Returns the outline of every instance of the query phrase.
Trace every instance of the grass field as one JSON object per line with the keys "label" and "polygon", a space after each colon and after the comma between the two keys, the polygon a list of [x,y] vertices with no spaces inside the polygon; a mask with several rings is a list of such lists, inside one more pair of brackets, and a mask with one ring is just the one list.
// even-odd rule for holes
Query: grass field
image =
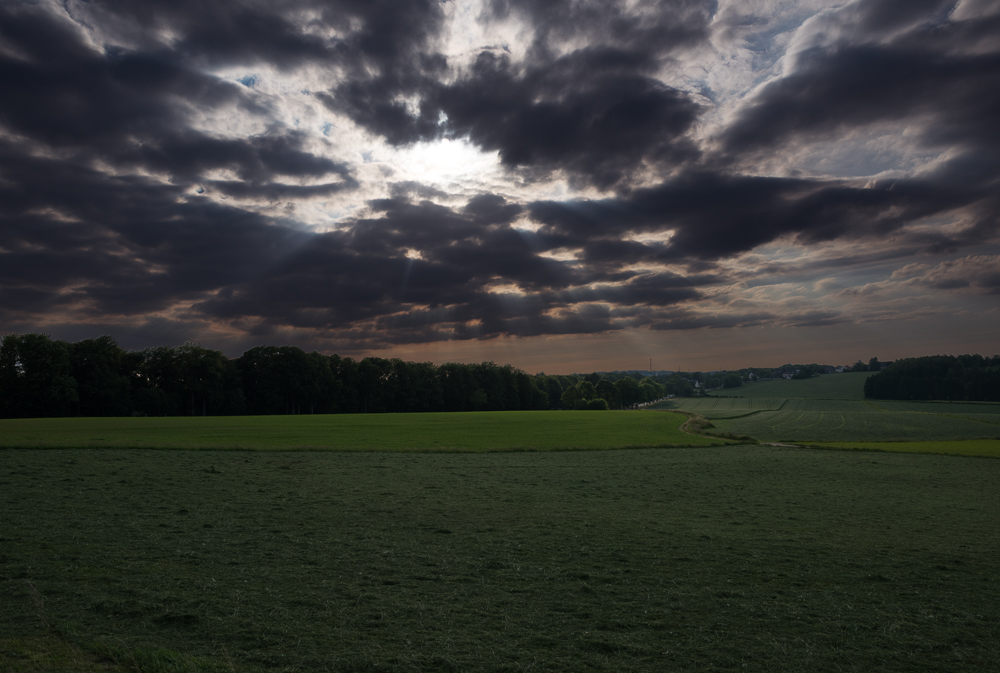
{"label": "grass field", "polygon": [[473,671],[996,671],[1000,669],[1000,461],[924,455],[732,446],[694,449],[514,453],[406,453],[90,450],[1,450],[0,463],[0,671],[329,671],[348,672]]}
{"label": "grass field", "polygon": [[1000,438],[1000,404],[986,403],[936,402],[868,400],[863,398],[863,383],[867,373],[826,375],[806,380],[778,380],[746,385],[724,392],[742,397],[679,398],[659,404],[655,409],[676,410],[698,414],[710,420],[715,427],[708,432],[751,437],[764,442],[803,442],[818,445],[822,443],[834,448],[837,443],[905,442],[890,449],[898,452],[912,442],[934,442],[937,451],[948,452],[942,442],[949,441],[956,444],[950,452],[966,455],[993,455],[970,446],[958,445],[969,440]]}
{"label": "grass field", "polygon": [[780,410],[789,400],[782,398],[721,398],[707,397],[705,398],[680,398],[659,403],[653,409],[676,409],[694,413],[710,419],[730,418],[744,416],[761,411],[773,411]]}
{"label": "grass field", "polygon": [[1000,425],[972,419],[914,412],[887,412],[863,410],[863,403],[858,403],[858,410],[790,411],[769,412],[733,419],[721,419],[713,421],[716,432],[750,436],[762,441],[814,441],[835,442],[868,441],[965,440],[1000,437]]}
{"label": "grass field", "polygon": [[834,399],[856,400],[864,398],[864,381],[872,374],[867,372],[820,375],[811,379],[793,380],[779,379],[745,384],[737,388],[716,391],[715,395],[731,395],[740,397]]}
{"label": "grass field", "polygon": [[77,418],[0,420],[0,447],[116,447],[209,449],[213,448],[378,450],[456,450],[479,451],[518,449],[544,450],[571,448],[601,449],[640,446],[705,446],[721,442],[680,432],[679,427],[686,419],[681,414],[654,414],[626,411],[535,411],[467,413],[205,417],[132,418]]}
{"label": "grass field", "polygon": [[1000,458],[1000,439],[988,439],[984,440],[946,441],[875,442],[859,442],[817,443],[814,445],[820,448],[851,449],[916,453],[942,454]]}

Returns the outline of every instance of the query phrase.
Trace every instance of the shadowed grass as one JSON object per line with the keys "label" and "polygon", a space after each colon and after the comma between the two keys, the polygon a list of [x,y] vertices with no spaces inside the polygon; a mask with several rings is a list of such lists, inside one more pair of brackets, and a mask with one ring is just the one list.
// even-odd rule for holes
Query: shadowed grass
{"label": "shadowed grass", "polygon": [[1000,439],[983,439],[979,440],[895,442],[840,442],[830,443],[810,442],[809,444],[818,448],[853,449],[896,452],[970,456],[1000,458]]}
{"label": "shadowed grass", "polygon": [[947,456],[733,446],[695,449],[461,454],[98,450],[0,450],[0,643],[20,642],[16,654],[4,654],[0,670],[42,671],[17,664],[60,657],[57,637],[78,658],[75,671],[106,665],[113,671],[370,672],[631,671],[997,671],[1000,660],[1000,497],[1000,462]]}

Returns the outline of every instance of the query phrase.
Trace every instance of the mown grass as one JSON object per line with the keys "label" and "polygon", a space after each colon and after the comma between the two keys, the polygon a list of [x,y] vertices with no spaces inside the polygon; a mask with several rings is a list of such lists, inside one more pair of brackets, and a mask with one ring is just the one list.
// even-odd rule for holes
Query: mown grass
{"label": "mown grass", "polygon": [[77,659],[76,671],[99,665],[111,670],[320,671],[787,671],[998,670],[1000,662],[1000,497],[1000,462],[927,455],[730,446],[692,449],[514,453],[411,453],[83,450],[3,450],[0,460],[0,670],[36,671],[23,663],[43,654]]}
{"label": "mown grass", "polygon": [[817,448],[852,449],[911,453],[923,453],[1000,458],[1000,439],[982,439],[984,440],[944,441],[877,442],[860,442],[814,443]]}
{"label": "mown grass", "polygon": [[329,450],[408,450],[481,451],[518,449],[541,450],[574,448],[599,449],[644,446],[706,446],[722,442],[683,433],[679,428],[686,418],[679,414],[652,414],[630,411],[537,411],[512,412],[211,417],[129,418],[76,418],[0,420],[0,447],[50,448],[67,447],[225,449],[235,448],[281,450],[311,448]]}
{"label": "mown grass", "polygon": [[783,398],[677,398],[657,403],[650,408],[657,410],[678,410],[694,413],[709,419],[727,418],[744,416],[761,411],[772,411],[779,410],[789,401]]}
{"label": "mown grass", "polygon": [[968,418],[910,412],[891,412],[863,410],[863,403],[858,403],[857,410],[804,411],[783,410],[730,419],[723,418],[712,421],[715,427],[712,432],[751,436],[761,441],[824,442],[904,441],[972,440],[1000,436],[1000,427],[997,423]]}
{"label": "mown grass", "polygon": [[[863,383],[868,373],[827,375],[802,381],[782,380],[752,384],[731,390],[737,395],[750,390],[757,393],[743,397],[678,398],[660,404],[655,408],[695,413],[709,419],[714,427],[706,430],[711,434],[753,437],[762,442],[793,442],[832,446],[836,443],[903,442],[892,449],[900,450],[914,442],[956,442],[1000,437],[1000,404],[979,403],[863,400]],[[980,455],[974,445],[965,448],[949,444],[937,444],[940,451],[966,455]],[[756,396],[762,391],[777,397]]]}
{"label": "mown grass", "polygon": [[229,673],[236,670],[234,662],[228,657],[222,660],[205,657],[197,658],[163,648],[139,645],[130,647],[118,639],[86,640],[81,644],[70,642],[54,630],[37,636],[0,638],[0,670],[9,673],[204,673],[212,672]]}

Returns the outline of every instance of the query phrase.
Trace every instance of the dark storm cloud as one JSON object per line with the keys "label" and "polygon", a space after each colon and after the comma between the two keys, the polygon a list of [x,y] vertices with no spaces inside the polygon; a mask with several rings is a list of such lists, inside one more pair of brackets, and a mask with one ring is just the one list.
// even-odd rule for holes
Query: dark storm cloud
{"label": "dark storm cloud", "polygon": [[901,245],[915,245],[929,253],[949,252],[995,238],[1000,224],[1000,204],[995,185],[1000,176],[1000,126],[995,122],[1000,116],[1000,15],[961,20],[948,18],[954,2],[901,2],[881,0],[858,3],[844,18],[828,19],[845,37],[828,44],[811,47],[797,57],[794,71],[765,86],[720,137],[729,160],[745,163],[763,155],[772,156],[782,148],[803,147],[816,140],[827,140],[887,124],[907,123],[912,137],[925,151],[947,151],[951,157],[917,179],[880,181],[863,190],[833,184],[798,198],[798,188],[777,187],[782,201],[791,195],[796,209],[776,203],[765,206],[773,216],[771,224],[739,226],[740,231],[751,232],[745,244],[768,239],[767,228],[776,233],[793,233],[806,243],[862,235],[882,236],[929,215],[961,208],[969,225],[963,230],[907,232]]}
{"label": "dark storm cloud", "polygon": [[486,53],[479,56],[468,77],[442,90],[438,95],[439,108],[447,115],[447,133],[468,138],[485,150],[498,151],[502,163],[510,168],[523,167],[544,171],[564,170],[577,180],[604,188],[615,187],[646,162],[671,166],[686,162],[698,156],[697,148],[686,136],[701,110],[687,95],[639,73],[630,55],[612,52],[576,53],[519,73],[507,57]]}
{"label": "dark storm cloud", "polygon": [[[370,344],[517,335],[586,333],[621,328],[605,304],[615,302],[668,306],[698,298],[697,285],[714,279],[601,271],[538,256],[552,246],[544,237],[509,228],[523,208],[495,194],[480,194],[456,209],[400,197],[372,202],[373,217],[358,220],[343,230],[320,234],[304,232],[288,223],[212,202],[180,187],[133,176],[115,178],[80,164],[24,154],[14,143],[0,143],[0,218],[0,291],[4,295],[3,318],[6,325],[30,322],[32,316],[68,314],[101,322],[110,316],[141,317],[181,307],[191,325],[231,321],[246,332],[262,335],[283,327],[353,332]],[[496,291],[506,283],[516,283],[524,292]],[[404,256],[410,250],[420,251],[418,260]]]}
{"label": "dark storm cloud", "polygon": [[[42,324],[55,315],[100,326],[128,320],[137,340],[150,328],[169,335],[215,327],[261,338],[298,328],[372,347],[440,340],[605,332],[626,329],[679,330],[767,325],[826,326],[850,319],[834,310],[758,309],[727,300],[724,287],[747,278],[725,262],[781,238],[808,248],[828,241],[871,243],[877,253],[814,262],[849,272],[853,266],[918,253],[953,252],[954,261],[925,267],[908,282],[943,291],[997,293],[997,258],[956,252],[994,238],[1000,222],[1000,57],[995,41],[1000,19],[952,20],[943,1],[861,2],[831,19],[842,38],[801,53],[792,71],[762,88],[707,150],[695,139],[712,97],[667,86],[657,78],[684,55],[707,44],[715,3],[683,0],[640,3],[638,13],[621,2],[495,0],[483,21],[522,21],[533,36],[523,59],[493,45],[459,68],[438,53],[446,16],[437,0],[225,2],[69,0],[67,18],[30,3],[0,4],[0,313],[4,326]],[[605,199],[522,202],[512,185],[505,196],[489,192],[462,198],[413,181],[389,184],[325,233],[227,201],[286,202],[327,198],[364,188],[353,166],[326,157],[340,146],[282,121],[281,98],[209,74],[210,68],[258,68],[325,73],[327,90],[314,93],[323,105],[394,145],[461,137],[492,153],[521,181],[557,177],[617,194]],[[778,161],[812,142],[902,120],[913,126],[923,147],[948,150],[948,159],[918,176],[860,182],[756,175],[755,162],[764,157]],[[235,137],[212,134],[199,124],[231,114],[264,132]],[[965,225],[943,228],[910,226],[954,213]],[[760,274],[793,273],[762,263]]]}
{"label": "dark storm cloud", "polygon": [[[637,321],[617,321],[609,305],[618,302],[662,308],[698,299],[699,287],[719,281],[715,276],[686,277],[668,273],[605,272],[538,256],[541,241],[531,241],[531,233],[511,230],[506,224],[519,210],[497,195],[473,197],[464,207],[452,210],[432,203],[412,203],[397,199],[372,204],[383,217],[358,221],[348,230],[317,235],[259,278],[196,305],[198,312],[233,320],[252,315],[269,324],[330,329],[357,329],[371,321],[382,337],[409,344],[423,335],[428,339],[488,338],[503,335],[571,334],[620,329]],[[405,258],[403,250],[419,250],[421,258]],[[515,283],[521,291],[503,289],[507,283]]]}
{"label": "dark storm cloud", "polygon": [[[727,152],[736,157],[759,151],[770,152],[784,143],[819,138],[828,138],[877,123],[910,120],[922,131],[921,140],[928,146],[954,146],[970,152],[997,152],[1000,142],[1000,47],[994,38],[1000,31],[1000,15],[963,21],[943,20],[942,12],[952,8],[953,2],[862,2],[860,27],[850,24],[839,28],[855,32],[854,41],[842,40],[829,45],[813,47],[798,56],[794,72],[765,86],[735,123],[721,135]],[[908,29],[887,37],[880,32],[902,27]]]}
{"label": "dark storm cloud", "polygon": [[0,144],[0,257],[0,278],[5,298],[8,291],[37,293],[33,311],[39,314],[56,305],[74,304],[93,314],[134,315],[163,309],[176,302],[259,273],[304,240],[303,234],[246,211],[219,205],[204,198],[184,199],[181,188],[135,177],[111,178],[94,170],[69,163],[23,155],[8,144]]}
{"label": "dark storm cloud", "polygon": [[[700,154],[688,134],[703,108],[690,95],[660,83],[652,75],[674,53],[705,39],[710,16],[703,2],[674,1],[655,4],[657,11],[641,18],[628,13],[620,2],[493,3],[493,20],[513,15],[530,20],[536,35],[524,62],[513,62],[501,49],[482,50],[469,69],[448,85],[438,80],[444,62],[427,53],[409,65],[368,80],[350,80],[328,94],[319,94],[330,109],[346,113],[358,124],[398,145],[442,137],[466,137],[486,151],[497,151],[504,166],[523,169],[529,177],[563,170],[576,182],[606,189],[626,184],[634,172],[650,165],[670,168],[692,160]],[[586,45],[560,55],[556,40],[585,36],[592,40]],[[400,101],[400,96],[417,96],[416,110]]]}
{"label": "dark storm cloud", "polygon": [[918,180],[883,180],[861,188],[842,183],[800,179],[727,176],[710,173],[694,173],[654,188],[638,190],[625,197],[595,201],[532,203],[532,217],[545,225],[540,233],[563,236],[584,246],[601,239],[618,239],[627,233],[672,230],[674,234],[656,257],[665,260],[691,256],[709,260],[733,256],[790,234],[807,243],[846,238],[880,237],[925,217],[975,203],[990,196],[988,189],[944,187]]}
{"label": "dark storm cloud", "polygon": [[[139,3],[126,0],[90,0],[72,6],[71,13],[101,26],[104,32],[124,44],[135,44],[141,51],[156,51],[166,46],[184,61],[213,66],[266,64],[288,70],[310,63],[331,63],[361,72],[372,65],[385,73],[403,66],[416,54],[423,53],[427,39],[439,32],[443,15],[440,4],[435,0],[275,0],[267,2],[241,1],[206,3],[193,0],[147,0]],[[163,34],[178,36],[164,46]]]}
{"label": "dark storm cloud", "polygon": [[136,53],[117,50],[102,54],[85,44],[79,30],[69,22],[46,13],[31,5],[0,6],[0,36],[10,49],[0,53],[0,87],[4,92],[4,101],[0,108],[0,124],[32,146],[42,145],[71,153],[81,162],[107,161],[120,166],[162,171],[180,180],[197,181],[207,170],[228,169],[250,184],[265,189],[279,177],[322,179],[334,176],[328,190],[354,186],[348,167],[304,150],[303,135],[291,132],[236,139],[214,137],[191,127],[194,110],[224,111],[228,107],[263,113],[245,94],[242,87],[192,70],[170,53]]}

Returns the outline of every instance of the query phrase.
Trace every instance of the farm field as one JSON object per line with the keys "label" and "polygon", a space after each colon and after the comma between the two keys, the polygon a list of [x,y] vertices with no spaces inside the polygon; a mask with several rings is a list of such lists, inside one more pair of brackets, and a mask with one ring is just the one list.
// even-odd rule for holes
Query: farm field
{"label": "farm field", "polygon": [[981,420],[915,412],[891,412],[864,410],[864,403],[858,403],[858,410],[842,409],[823,411],[790,411],[767,412],[738,418],[712,420],[715,428],[709,432],[730,433],[753,437],[761,441],[826,442],[956,440],[965,440],[1000,437],[1000,424]]}
{"label": "farm field", "polygon": [[778,411],[789,401],[784,398],[722,398],[706,397],[704,398],[678,398],[659,403],[650,408],[658,410],[662,409],[667,410],[674,409],[695,413],[710,419],[729,418],[742,416],[761,411]]}
{"label": "farm field", "polygon": [[994,416],[1000,415],[1000,403],[976,402],[919,401],[875,400],[868,400],[871,404],[889,411],[915,411],[948,415],[975,417]]}
{"label": "farm field", "polygon": [[680,432],[679,426],[687,419],[679,414],[652,414],[630,411],[528,411],[415,414],[370,414],[271,416],[137,418],[76,418],[0,420],[0,447],[82,447],[224,449],[241,448],[279,450],[311,448],[345,450],[456,450],[479,451],[520,449],[541,450],[572,448],[600,449],[639,446],[707,446],[722,442]]}
{"label": "farm field", "polygon": [[744,384],[742,387],[715,392],[719,395],[737,395],[741,397],[835,399],[856,400],[864,398],[864,382],[872,373],[866,372],[831,374],[800,380],[786,380],[782,379]]}
{"label": "farm field", "polygon": [[[889,441],[894,442],[918,442],[965,441],[1000,437],[1000,403],[980,403],[870,400],[863,398],[863,383],[866,373],[827,375],[803,381],[783,380],[751,384],[731,390],[734,395],[763,389],[778,396],[679,398],[657,404],[655,410],[677,410],[698,414],[712,421],[714,427],[707,432],[751,437],[766,442],[848,443]],[[853,400],[845,397],[852,389],[856,396]],[[966,447],[955,453],[968,453],[973,449]]]}
{"label": "farm field", "polygon": [[987,439],[985,440],[945,441],[876,442],[817,443],[813,446],[821,448],[850,449],[918,453],[944,454],[1000,458],[1000,439]]}
{"label": "farm field", "polygon": [[132,671],[474,671],[871,671],[875,670],[996,671],[1000,668],[1000,462],[947,456],[728,446],[696,449],[480,453],[185,451],[23,449],[0,452],[0,671],[71,670]]}

